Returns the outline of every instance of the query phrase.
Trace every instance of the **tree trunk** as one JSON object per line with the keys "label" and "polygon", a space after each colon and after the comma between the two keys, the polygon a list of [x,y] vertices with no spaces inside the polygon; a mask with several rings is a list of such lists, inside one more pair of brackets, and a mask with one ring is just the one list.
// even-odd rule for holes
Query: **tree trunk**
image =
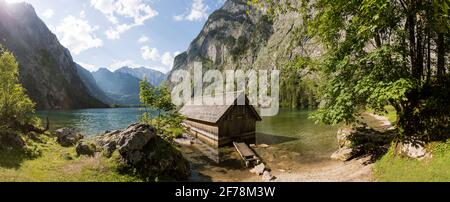
{"label": "tree trunk", "polygon": [[437,74],[438,78],[441,78],[445,73],[445,51],[444,34],[442,33],[438,33],[437,42]]}

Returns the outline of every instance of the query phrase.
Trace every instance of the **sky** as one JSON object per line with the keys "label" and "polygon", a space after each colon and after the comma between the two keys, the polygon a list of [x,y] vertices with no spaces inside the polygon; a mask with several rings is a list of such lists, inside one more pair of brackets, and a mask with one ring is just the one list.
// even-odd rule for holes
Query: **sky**
{"label": "sky", "polygon": [[113,71],[123,66],[138,67],[144,66],[167,73],[171,70],[174,57],[187,49],[192,40],[198,35],[210,14],[222,6],[225,0],[5,0],[11,3],[23,1],[32,4],[38,15],[58,38],[61,44],[70,50],[74,61],[91,71],[95,71],[99,68],[105,67]]}

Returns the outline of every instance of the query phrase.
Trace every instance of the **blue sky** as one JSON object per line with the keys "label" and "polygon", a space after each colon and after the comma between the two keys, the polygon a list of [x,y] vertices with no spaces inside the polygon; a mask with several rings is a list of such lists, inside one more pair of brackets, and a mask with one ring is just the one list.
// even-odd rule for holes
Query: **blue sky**
{"label": "blue sky", "polygon": [[144,66],[167,73],[172,67],[174,55],[186,50],[191,42],[198,34],[206,21],[209,14],[222,6],[225,0],[7,0],[7,2],[27,2],[33,5],[37,13],[50,29],[58,38],[62,44],[70,50],[74,60],[89,70],[94,71],[101,67],[106,67],[112,70],[125,66],[137,67]]}

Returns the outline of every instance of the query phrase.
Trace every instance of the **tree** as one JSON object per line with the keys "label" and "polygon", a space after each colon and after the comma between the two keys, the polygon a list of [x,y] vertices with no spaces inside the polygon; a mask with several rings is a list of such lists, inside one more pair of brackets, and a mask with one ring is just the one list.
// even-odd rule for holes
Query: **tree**
{"label": "tree", "polygon": [[450,0],[319,0],[315,1],[299,0],[298,5],[286,4],[279,4],[271,0],[250,0],[249,4],[268,7],[269,15],[276,15],[291,10],[302,12],[303,19],[311,37],[317,37],[325,48],[319,67],[320,71],[324,73],[326,82],[322,83],[320,95],[322,101],[321,108],[314,114],[314,118],[327,124],[352,123],[356,121],[361,111],[371,108],[383,113],[385,105],[391,105],[395,107],[398,117],[397,125],[399,129],[401,139],[414,139],[429,140],[445,138],[449,137],[450,122],[449,118],[450,106],[448,102],[449,90],[449,75],[445,67],[448,54],[450,19],[448,15]]}
{"label": "tree", "polygon": [[6,50],[0,46],[0,119],[0,133],[10,133],[23,132],[21,133],[36,132],[42,133],[45,131],[34,126],[38,124],[38,119],[35,115],[35,105],[31,99],[26,94],[25,90],[19,82],[18,75],[19,75],[18,68],[18,64],[13,54]]}

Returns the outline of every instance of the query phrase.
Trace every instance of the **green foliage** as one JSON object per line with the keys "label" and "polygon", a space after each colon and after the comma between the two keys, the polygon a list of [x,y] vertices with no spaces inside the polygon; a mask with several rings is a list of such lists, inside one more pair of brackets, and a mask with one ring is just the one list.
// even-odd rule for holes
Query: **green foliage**
{"label": "green foliage", "polygon": [[449,0],[400,1],[380,0],[320,0],[311,2],[307,0],[297,1],[297,5],[286,3],[279,4],[272,0],[249,0],[248,4],[266,8],[268,14],[273,16],[293,10],[303,12],[302,19],[306,21],[308,35],[315,37],[321,42],[325,49],[318,70],[323,73],[324,81],[319,88],[319,96],[322,100],[319,111],[312,116],[317,120],[328,124],[351,123],[357,121],[361,111],[372,109],[379,113],[385,112],[385,106],[393,106],[398,116],[397,121],[401,139],[414,141],[418,139],[429,141],[438,139],[447,138],[450,130],[449,120],[450,108],[448,102],[444,97],[450,96],[448,81],[449,72],[446,61],[450,36]]}
{"label": "green foliage", "polygon": [[316,97],[318,92],[319,79],[315,75],[315,71],[311,70],[312,62],[310,58],[298,57],[293,61],[289,64],[284,67],[281,71],[281,76],[280,91],[280,103],[282,107],[293,108],[316,108],[318,104],[316,101]]}
{"label": "green foliage", "polygon": [[172,103],[171,98],[171,94],[169,89],[167,85],[163,84],[157,87],[155,87],[151,86],[145,79],[140,82],[140,99],[141,103],[148,107],[150,107],[158,110],[167,111],[173,110],[175,107]]}
{"label": "green foliage", "polygon": [[35,111],[34,109],[35,105],[27,95],[25,90],[19,82],[18,77],[18,64],[12,53],[0,47],[0,116],[0,132],[17,132],[18,128],[18,125],[37,124],[38,120],[36,116],[34,115]]}

